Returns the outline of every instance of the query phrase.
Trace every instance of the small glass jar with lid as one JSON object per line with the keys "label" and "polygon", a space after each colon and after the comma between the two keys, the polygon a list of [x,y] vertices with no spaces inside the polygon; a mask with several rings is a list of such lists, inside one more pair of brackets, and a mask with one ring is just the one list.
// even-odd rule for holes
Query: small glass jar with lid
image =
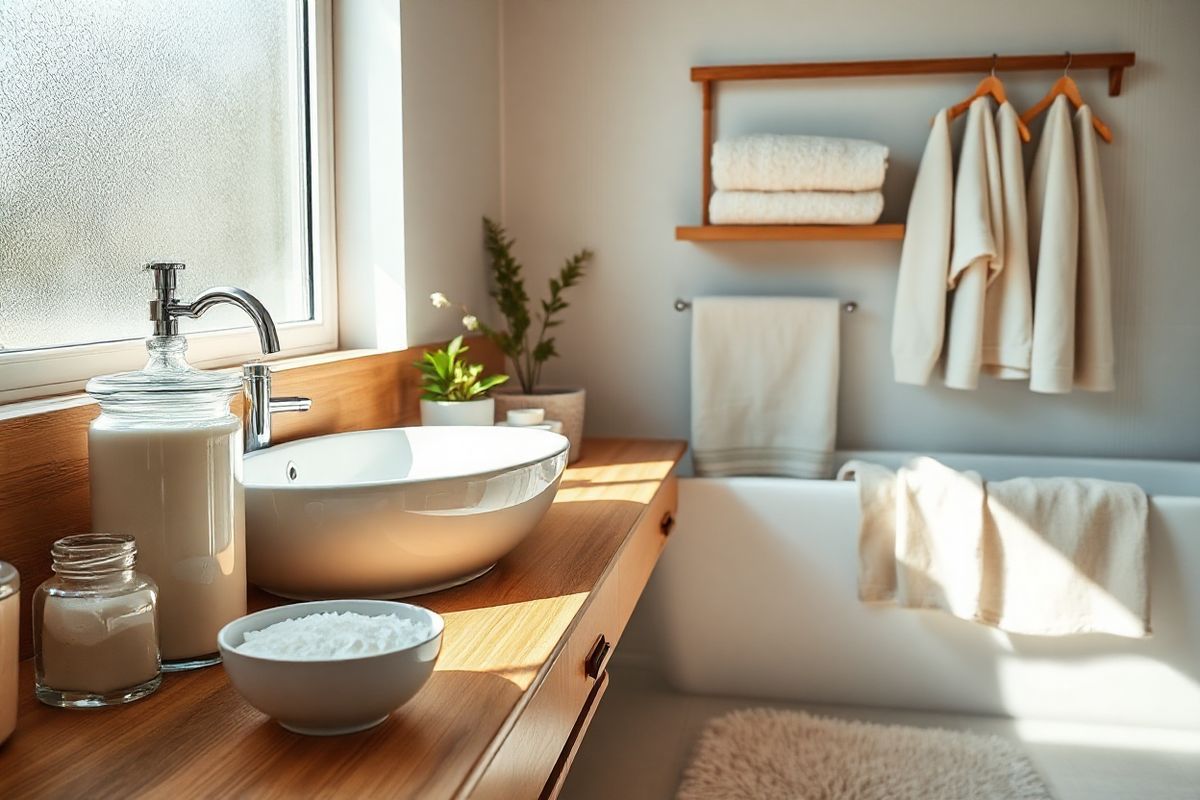
{"label": "small glass jar with lid", "polygon": [[79,534],[60,539],[52,546],[52,565],[55,575],[38,587],[33,598],[33,630],[35,650],[35,694],[41,702],[57,707],[99,707],[131,702],[154,692],[161,683],[161,665],[158,644],[157,587],[151,579],[135,571],[137,548],[132,536],[103,534]]}
{"label": "small glass jar with lid", "polygon": [[17,682],[19,655],[19,575],[15,567],[0,560],[0,746],[12,734],[16,726],[18,693]]}

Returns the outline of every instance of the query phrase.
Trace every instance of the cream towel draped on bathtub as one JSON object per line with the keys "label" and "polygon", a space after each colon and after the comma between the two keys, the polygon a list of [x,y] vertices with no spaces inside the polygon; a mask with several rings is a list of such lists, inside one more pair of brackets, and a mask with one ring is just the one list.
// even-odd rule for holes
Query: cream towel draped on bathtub
{"label": "cream towel draped on bathtub", "polygon": [[692,365],[692,444],[695,469],[698,476],[768,475],[807,478],[829,478],[832,474],[832,454],[835,443],[839,354],[839,305],[836,300],[774,297],[696,298],[693,308]]}
{"label": "cream towel draped on bathtub", "polygon": [[897,472],[857,460],[844,465],[838,478],[857,480],[861,506],[859,595],[865,602],[892,602],[902,607],[936,609],[1013,633],[1043,635],[1102,633],[1138,638],[1149,634],[1147,499],[1141,488],[1131,484],[1075,478],[1018,479],[984,483],[975,472],[957,472],[930,458],[917,458]]}

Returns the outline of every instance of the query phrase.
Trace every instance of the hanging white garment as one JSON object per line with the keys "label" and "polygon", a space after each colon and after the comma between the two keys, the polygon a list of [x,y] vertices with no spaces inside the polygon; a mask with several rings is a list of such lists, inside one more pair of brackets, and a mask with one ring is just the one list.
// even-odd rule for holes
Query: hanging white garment
{"label": "hanging white garment", "polygon": [[945,327],[946,283],[950,254],[953,199],[953,163],[947,109],[937,112],[919,167],[908,211],[905,237],[902,248],[896,293],[891,346],[895,380],[900,383],[925,385],[941,354]]}
{"label": "hanging white garment", "polygon": [[1075,369],[1075,328],[1079,225],[1079,188],[1076,165],[1076,156],[1067,98],[1059,95],[1050,108],[1030,176],[1028,191],[1029,245],[1035,276],[1034,312],[1030,375],[1030,390],[1046,393],[1065,393],[1071,391]]}
{"label": "hanging white garment", "polygon": [[1004,260],[1004,204],[999,151],[990,98],[982,97],[973,101],[969,109],[960,154],[954,189],[953,245],[947,284],[953,291],[946,347],[945,384],[951,388],[976,389],[982,362],[985,321],[985,301],[989,287],[1000,273]]}
{"label": "hanging white garment", "polygon": [[1003,379],[1028,379],[1032,339],[1032,283],[1029,258],[1026,192],[1022,147],[1018,124],[1019,116],[1011,104],[1006,102],[1000,106],[995,119],[1002,187],[1003,243],[1000,249],[1002,257],[999,273],[990,286],[985,300],[982,357],[982,372]]}
{"label": "hanging white garment", "polygon": [[1078,388],[1091,391],[1111,391],[1115,388],[1111,288],[1111,271],[1107,216],[1099,163],[1097,135],[1093,125],[1091,108],[1085,104],[1075,114],[1075,130],[1079,196],[1079,242],[1076,297],[1074,385]]}

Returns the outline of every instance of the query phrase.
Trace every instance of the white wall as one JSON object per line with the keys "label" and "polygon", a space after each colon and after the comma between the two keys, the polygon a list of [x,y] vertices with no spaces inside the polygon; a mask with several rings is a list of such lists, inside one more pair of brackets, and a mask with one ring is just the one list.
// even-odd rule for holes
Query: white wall
{"label": "white wall", "polygon": [[[1200,3],[1097,0],[990,2],[950,0],[808,2],[688,0],[505,0],[502,19],[505,218],[539,290],[567,254],[586,244],[598,253],[592,273],[574,295],[558,348],[566,355],[547,369],[548,382],[587,385],[591,433],[687,436],[689,428],[689,318],[670,309],[673,299],[715,293],[809,294],[857,300],[861,311],[844,321],[839,445],[848,448],[900,449],[1200,458],[1200,273],[1195,258],[1200,249],[1200,159],[1197,155]],[[702,245],[673,241],[673,226],[699,222],[700,89],[687,78],[692,64],[1049,52],[1136,49],[1139,65],[1126,72],[1123,96],[1109,99],[1103,72],[1077,73],[1082,91],[1115,132],[1116,142],[1102,150],[1112,238],[1119,387],[1112,395],[1034,396],[1017,384],[986,383],[975,393],[897,386],[891,379],[889,336],[899,243],[733,243]],[[965,97],[977,82],[974,75],[733,85],[718,94],[718,136],[768,130],[877,138],[892,147],[885,219],[902,221],[915,169],[934,110]],[[1019,109],[1039,99],[1056,74],[1004,77]]]}
{"label": "white wall", "polygon": [[403,137],[405,276],[408,342],[414,344],[448,338],[461,332],[460,315],[431,308],[428,294],[437,290],[474,308],[487,309],[488,303],[481,216],[500,214],[500,140],[499,3],[476,0],[400,0],[404,132]]}

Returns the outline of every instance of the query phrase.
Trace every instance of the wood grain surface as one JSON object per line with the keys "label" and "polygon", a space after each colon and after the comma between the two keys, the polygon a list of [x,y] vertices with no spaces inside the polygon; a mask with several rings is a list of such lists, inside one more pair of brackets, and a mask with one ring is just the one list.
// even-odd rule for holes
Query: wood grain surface
{"label": "wood grain surface", "polygon": [[[639,531],[657,530],[674,488],[674,468],[685,447],[681,442],[643,440],[589,440],[584,460],[566,471],[556,502],[533,533],[487,575],[466,585],[416,599],[446,618],[443,653],[432,678],[416,698],[376,729],[348,736],[318,739],[289,733],[245,703],[229,684],[221,667],[165,676],[161,690],[145,700],[115,709],[68,711],[44,707],[33,698],[31,663],[23,663],[18,731],[0,750],[0,798],[72,797],[460,797],[469,794],[488,767],[573,638],[576,626],[589,614],[597,587],[613,587],[610,575]],[[628,551],[644,571],[647,545],[637,545]],[[255,592],[254,607],[284,602]]]}
{"label": "wood grain surface", "polygon": [[[87,428],[99,410],[95,404],[82,398],[78,404],[41,413],[10,416],[0,413],[0,559],[14,564],[21,574],[23,635],[21,646],[22,659],[33,654],[28,626],[30,598],[35,588],[50,575],[50,545],[61,536],[91,531],[87,447]],[[276,442],[335,432],[419,424],[419,373],[412,365],[431,345],[390,352],[346,351],[274,362],[274,395],[304,395],[314,400],[311,411],[301,414],[277,414],[273,421]],[[471,357],[485,364],[488,372],[504,371],[503,355],[485,338],[470,339]],[[240,414],[240,398],[235,401],[235,413]]]}

